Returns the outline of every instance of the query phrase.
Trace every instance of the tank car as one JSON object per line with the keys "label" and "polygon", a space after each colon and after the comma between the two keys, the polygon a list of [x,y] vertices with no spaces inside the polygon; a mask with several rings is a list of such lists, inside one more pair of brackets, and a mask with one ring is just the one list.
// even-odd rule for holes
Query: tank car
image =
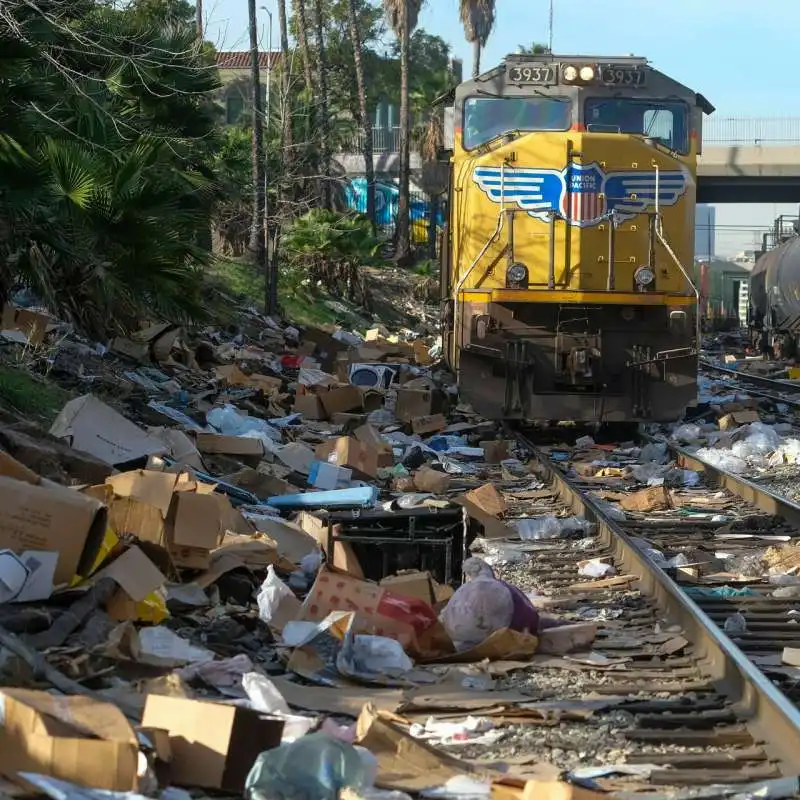
{"label": "tank car", "polygon": [[763,254],[756,262],[750,277],[750,328],[753,341],[764,353],[780,358],[796,358],[800,352],[800,237],[793,236],[775,248]]}

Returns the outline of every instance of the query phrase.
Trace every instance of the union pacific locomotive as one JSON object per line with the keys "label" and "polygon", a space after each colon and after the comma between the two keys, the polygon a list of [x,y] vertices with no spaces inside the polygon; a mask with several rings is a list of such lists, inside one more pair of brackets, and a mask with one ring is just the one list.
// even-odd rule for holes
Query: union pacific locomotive
{"label": "union pacific locomotive", "polygon": [[566,420],[601,422],[664,421],[679,419],[696,398],[698,328],[697,309],[698,291],[693,281],[696,160],[701,148],[703,115],[714,111],[705,98],[635,57],[611,58],[545,55],[510,55],[498,67],[462,84],[451,94],[445,116],[450,183],[448,214],[442,250],[443,339],[449,364],[457,373],[462,396],[489,419]]}

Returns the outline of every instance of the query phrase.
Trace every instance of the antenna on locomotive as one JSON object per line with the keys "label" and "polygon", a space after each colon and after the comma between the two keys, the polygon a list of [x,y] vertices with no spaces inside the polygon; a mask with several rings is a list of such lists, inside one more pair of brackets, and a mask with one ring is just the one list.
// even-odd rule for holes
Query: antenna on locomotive
{"label": "antenna on locomotive", "polygon": [[548,37],[548,51],[552,56],[553,50],[553,39],[554,17],[554,0],[550,0],[549,7]]}

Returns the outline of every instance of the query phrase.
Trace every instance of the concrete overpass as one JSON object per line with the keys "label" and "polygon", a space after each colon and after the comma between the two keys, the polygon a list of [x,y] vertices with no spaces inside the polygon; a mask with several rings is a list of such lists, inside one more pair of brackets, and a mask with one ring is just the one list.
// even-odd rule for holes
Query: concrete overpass
{"label": "concrete overpass", "polygon": [[[711,117],[704,121],[703,150],[698,167],[698,202],[707,203],[800,203],[800,117],[776,118],[736,117]],[[387,177],[397,175],[397,132],[376,130],[374,134],[376,172]],[[355,141],[349,152],[337,157],[346,174],[363,174],[363,158]],[[412,170],[417,171],[421,165],[419,154],[412,153]]]}

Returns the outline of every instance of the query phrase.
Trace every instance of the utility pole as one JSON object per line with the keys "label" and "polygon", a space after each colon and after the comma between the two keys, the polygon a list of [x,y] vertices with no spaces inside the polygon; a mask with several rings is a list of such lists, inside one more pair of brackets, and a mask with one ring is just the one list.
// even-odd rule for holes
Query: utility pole
{"label": "utility pole", "polygon": [[265,266],[264,239],[263,235],[264,193],[264,153],[263,130],[263,111],[261,95],[260,66],[260,56],[258,42],[256,7],[256,0],[248,0],[251,74],[252,112],[252,160],[253,206],[251,223],[250,250],[254,253],[256,265]]}

